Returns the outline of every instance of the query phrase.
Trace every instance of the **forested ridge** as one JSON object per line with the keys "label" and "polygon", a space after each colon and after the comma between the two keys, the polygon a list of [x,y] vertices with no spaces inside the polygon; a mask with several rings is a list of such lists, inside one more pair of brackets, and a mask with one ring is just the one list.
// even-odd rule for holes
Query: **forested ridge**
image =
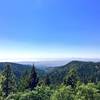
{"label": "forested ridge", "polygon": [[25,65],[14,63],[10,63],[6,62],[4,63],[0,63],[0,100],[100,100],[100,64],[98,61],[97,63],[93,62],[74,61],[71,62],[63,66],[55,67],[52,68],[50,67],[45,70],[37,69],[33,63],[32,67],[31,65]]}
{"label": "forested ridge", "polygon": [[82,82],[86,83],[90,81],[95,83],[96,82],[100,81],[100,62],[91,62],[77,61],[73,61],[63,66],[56,67],[52,68],[49,69],[51,69],[49,73],[51,75],[49,75],[51,80],[53,84],[62,83],[62,82],[67,75],[68,71],[71,69],[75,69],[76,70],[79,77]]}

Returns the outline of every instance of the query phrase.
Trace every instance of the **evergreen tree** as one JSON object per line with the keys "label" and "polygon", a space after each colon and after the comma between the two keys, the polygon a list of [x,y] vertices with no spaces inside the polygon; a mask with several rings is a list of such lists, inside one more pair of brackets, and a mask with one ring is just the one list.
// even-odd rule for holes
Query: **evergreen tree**
{"label": "evergreen tree", "polygon": [[0,73],[0,100],[5,100],[3,98],[2,87],[2,83],[4,80],[5,79],[3,75]]}
{"label": "evergreen tree", "polygon": [[67,85],[69,85],[73,88],[75,88],[77,83],[78,79],[77,73],[75,69],[70,69],[67,76],[67,80],[66,81]]}
{"label": "evergreen tree", "polygon": [[45,85],[49,86],[50,84],[50,79],[48,74],[45,79]]}
{"label": "evergreen tree", "polygon": [[19,81],[18,85],[18,89],[19,91],[23,91],[27,88],[29,79],[29,72],[26,70],[20,78]]}
{"label": "evergreen tree", "polygon": [[37,73],[36,73],[34,64],[33,63],[33,68],[32,68],[29,80],[29,84],[28,88],[31,90],[32,90],[36,87],[38,82]]}
{"label": "evergreen tree", "polygon": [[16,91],[16,83],[14,75],[11,68],[11,65],[7,64],[5,67],[3,74],[4,74],[5,79],[2,85],[2,87],[4,95],[5,96],[7,97],[10,93],[12,93]]}

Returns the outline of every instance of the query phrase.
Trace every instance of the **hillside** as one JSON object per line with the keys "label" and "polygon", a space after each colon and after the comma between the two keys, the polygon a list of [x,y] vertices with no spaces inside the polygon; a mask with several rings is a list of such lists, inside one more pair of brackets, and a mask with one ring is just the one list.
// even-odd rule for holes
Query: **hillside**
{"label": "hillside", "polygon": [[76,70],[81,81],[87,83],[88,81],[92,81],[95,82],[100,81],[100,62],[97,63],[91,62],[75,61],[73,61],[63,66],[52,68],[48,68],[50,69],[49,73],[50,79],[52,83],[53,84],[57,84],[61,83],[66,76],[69,70],[73,68],[76,69]]}
{"label": "hillside", "polygon": [[[12,68],[12,69],[17,77],[19,77],[27,70],[30,74],[31,68],[32,70],[32,65],[28,65],[15,63],[9,62],[1,62],[0,65],[0,70],[1,72],[4,68],[6,64],[10,64]],[[45,71],[38,68],[36,68],[36,70],[38,74],[39,77],[43,77],[45,75]]]}

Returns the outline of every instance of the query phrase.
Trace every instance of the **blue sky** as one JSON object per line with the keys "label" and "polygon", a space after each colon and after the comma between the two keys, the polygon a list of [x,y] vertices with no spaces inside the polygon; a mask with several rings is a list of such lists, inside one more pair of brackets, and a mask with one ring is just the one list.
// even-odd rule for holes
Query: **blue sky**
{"label": "blue sky", "polygon": [[0,3],[0,59],[7,60],[11,59],[20,60],[29,60],[33,58],[35,59],[42,58],[61,58],[70,57],[91,58],[100,58],[100,5],[100,0],[1,0]]}

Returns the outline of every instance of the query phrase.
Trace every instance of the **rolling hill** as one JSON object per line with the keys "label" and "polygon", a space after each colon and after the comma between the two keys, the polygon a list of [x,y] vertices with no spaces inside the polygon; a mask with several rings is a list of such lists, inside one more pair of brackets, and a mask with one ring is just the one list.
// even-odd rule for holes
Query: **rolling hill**
{"label": "rolling hill", "polygon": [[[0,71],[4,71],[3,70],[6,64],[10,64],[12,68],[12,70],[13,70],[15,75],[18,77],[19,77],[27,70],[30,74],[31,68],[32,70],[32,65],[28,65],[15,63],[9,62],[0,62]],[[38,68],[36,68],[37,73],[39,77],[43,77],[45,75],[45,71]]]}
{"label": "rolling hill", "polygon": [[76,70],[81,81],[87,83],[88,81],[92,81],[95,82],[100,81],[100,62],[94,63],[96,62],[91,62],[77,61],[73,61],[63,66],[52,68],[48,68],[50,69],[49,73],[50,79],[53,85],[54,84],[58,84],[62,82],[63,82],[64,79],[67,75],[69,70],[72,69],[76,69]]}

